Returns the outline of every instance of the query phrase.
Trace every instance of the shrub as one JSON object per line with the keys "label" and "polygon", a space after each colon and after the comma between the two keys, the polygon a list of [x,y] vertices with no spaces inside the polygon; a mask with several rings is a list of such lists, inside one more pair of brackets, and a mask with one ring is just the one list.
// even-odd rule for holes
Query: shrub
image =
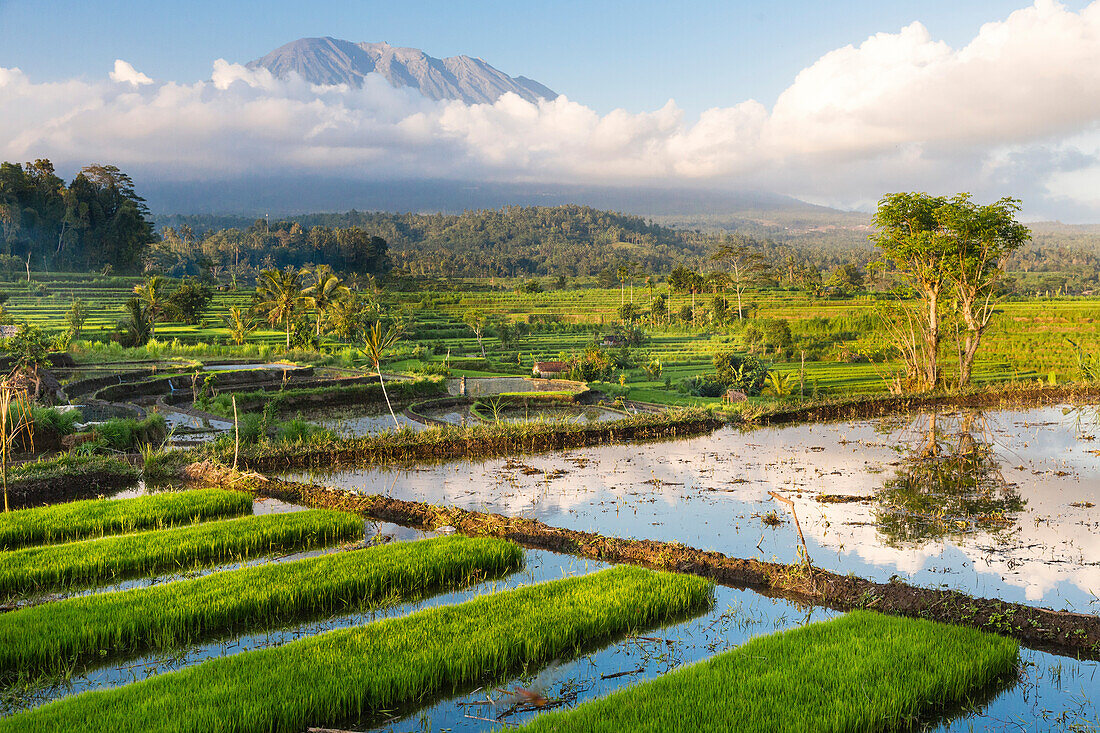
{"label": "shrub", "polygon": [[739,355],[733,352],[720,352],[714,356],[713,361],[715,369],[715,379],[726,387],[740,390],[748,395],[756,395],[761,391],[768,372],[767,366],[753,355]]}

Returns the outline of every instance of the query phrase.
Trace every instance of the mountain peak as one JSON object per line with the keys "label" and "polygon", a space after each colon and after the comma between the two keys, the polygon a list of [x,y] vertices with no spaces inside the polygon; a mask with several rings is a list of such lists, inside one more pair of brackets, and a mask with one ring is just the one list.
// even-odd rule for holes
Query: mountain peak
{"label": "mountain peak", "polygon": [[396,87],[413,87],[432,100],[455,99],[470,103],[493,103],[504,93],[511,92],[530,102],[536,102],[539,98],[554,99],[559,95],[540,83],[523,76],[513,78],[480,59],[464,55],[438,59],[417,48],[395,47],[386,42],[354,42],[328,37],[295,40],[248,64],[248,68],[266,68],[279,78],[295,73],[311,83],[321,85],[346,84],[359,87],[368,73],[379,73]]}

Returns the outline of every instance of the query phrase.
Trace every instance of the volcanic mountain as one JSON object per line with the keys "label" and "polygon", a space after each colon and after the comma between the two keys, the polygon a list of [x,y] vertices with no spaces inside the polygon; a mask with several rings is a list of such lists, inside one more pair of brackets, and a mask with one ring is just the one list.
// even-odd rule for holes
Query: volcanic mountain
{"label": "volcanic mountain", "polygon": [[266,68],[279,78],[294,72],[311,83],[321,85],[347,84],[351,86],[361,86],[367,73],[378,73],[396,87],[412,87],[427,97],[435,100],[454,99],[470,103],[492,103],[509,91],[533,103],[542,97],[551,100],[559,96],[544,85],[522,76],[511,77],[480,59],[462,55],[440,59],[430,56],[420,49],[390,46],[386,43],[358,43],[327,37],[323,38],[304,38],[291,42],[248,64],[250,68]]}

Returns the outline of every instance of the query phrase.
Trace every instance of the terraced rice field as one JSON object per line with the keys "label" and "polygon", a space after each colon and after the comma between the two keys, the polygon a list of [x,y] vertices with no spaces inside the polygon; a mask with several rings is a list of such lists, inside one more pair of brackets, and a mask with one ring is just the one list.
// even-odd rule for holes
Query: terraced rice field
{"label": "terraced rice field", "polygon": [[[418,293],[382,293],[381,302],[410,323],[409,349],[418,344],[435,352],[431,360],[480,356],[480,348],[462,317],[470,309],[515,321],[550,319],[505,348],[492,334],[485,339],[492,372],[476,367],[453,370],[455,374],[528,373],[534,360],[551,360],[580,351],[601,331],[618,322],[619,289],[588,289],[534,293],[464,291],[428,296]],[[816,298],[800,292],[776,290],[750,293],[753,318],[787,319],[794,339],[789,360],[768,357],[778,371],[798,378],[800,392],[826,394],[856,394],[884,391],[883,367],[860,361],[858,355],[879,353],[887,343],[875,315],[876,300],[867,294],[843,300]],[[1086,298],[1007,301],[984,340],[974,375],[978,382],[1018,378],[1071,379],[1077,375],[1077,357],[1067,337],[1092,354],[1100,353],[1100,300]],[[6,305],[14,320],[32,322],[53,331],[62,331],[65,313],[74,297],[83,299],[92,309],[81,338],[106,342],[123,314],[122,306],[138,279],[81,275],[37,276],[33,282],[0,285],[11,296]],[[659,358],[665,370],[660,379],[651,379],[638,367],[623,369],[634,398],[662,402],[707,402],[707,398],[689,398],[664,390],[665,376],[673,382],[710,370],[713,354],[724,349],[743,349],[740,323],[723,326],[691,324],[647,326],[647,342],[635,350],[642,361]],[[227,348],[228,331],[222,322],[230,306],[248,307],[250,289],[217,291],[200,324],[160,323],[157,328],[158,341],[208,345],[198,352],[271,358],[282,347],[283,332],[264,325],[249,336],[247,348]],[[635,288],[635,303],[644,304],[651,298],[648,289]],[[350,365],[364,360],[351,349],[340,357]],[[672,310],[691,302],[688,296],[674,293]],[[398,359],[390,368],[400,369],[417,363]],[[711,297],[699,295],[695,303],[705,305]],[[521,355],[521,365],[507,360],[516,353]],[[949,347],[943,356],[949,368],[952,361]],[[803,368],[800,352],[811,354]],[[470,282],[466,287],[482,288],[486,283]],[[329,346],[341,351],[346,345],[330,342]]]}
{"label": "terraced rice field", "polygon": [[[788,636],[768,636],[782,628],[818,641],[825,683],[838,647],[859,658],[859,634],[894,640],[863,661],[884,666],[897,658],[896,673],[904,676],[909,663],[929,676],[872,709],[871,720],[918,713],[954,730],[955,712],[941,718],[940,707],[962,695],[973,702],[1007,695],[1000,681],[974,699],[967,696],[1011,668],[1015,647],[961,629],[931,633],[917,622],[863,620],[856,614],[840,625],[818,623],[837,614],[728,588],[713,588],[701,579],[583,561],[549,552],[524,551],[504,541],[446,536],[433,538],[389,525],[368,524],[367,533],[391,543],[305,557],[229,562],[198,574],[165,575],[155,582],[48,600],[0,616],[0,730],[301,730],[309,726],[359,730],[492,730],[504,723],[556,724],[558,718],[539,719],[546,711],[578,705],[577,716],[589,715],[586,701],[630,718],[613,691],[660,699],[670,686],[684,685],[685,663],[725,664],[728,655],[754,663],[756,645],[785,644]],[[149,536],[154,546],[175,532],[247,521],[210,519],[191,526],[103,538],[94,542]],[[314,513],[266,501],[255,517],[292,523]],[[1048,669],[1034,665],[1024,675],[1038,705],[1050,703]],[[969,666],[942,667],[943,658],[957,658],[958,645],[991,650],[990,659],[971,653]],[[103,504],[105,514],[142,506],[141,497]],[[724,731],[727,712],[692,705],[711,717],[711,729]],[[763,716],[741,730],[774,730],[774,719]],[[960,721],[985,721],[980,701]],[[707,681],[686,684],[706,698]],[[656,691],[634,685],[647,679],[660,686]],[[855,624],[854,637],[835,637]],[[859,680],[855,671],[838,685]],[[197,502],[194,492],[175,495]]]}

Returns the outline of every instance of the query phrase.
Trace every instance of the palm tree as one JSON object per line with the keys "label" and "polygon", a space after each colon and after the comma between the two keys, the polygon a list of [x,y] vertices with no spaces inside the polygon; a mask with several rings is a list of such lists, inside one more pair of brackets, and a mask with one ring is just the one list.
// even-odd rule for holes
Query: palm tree
{"label": "palm tree", "polygon": [[320,337],[322,319],[331,309],[334,304],[350,295],[350,290],[338,277],[325,267],[319,267],[314,273],[315,282],[303,291],[303,301],[306,306],[316,312],[316,335]]}
{"label": "palm tree", "polygon": [[290,341],[291,320],[297,312],[302,302],[302,291],[299,271],[292,269],[282,271],[276,270],[266,270],[261,272],[257,288],[261,300],[256,305],[257,310],[264,314],[268,322],[273,325],[281,322],[285,324],[286,348],[289,349]]}
{"label": "palm tree", "polygon": [[230,339],[238,346],[243,345],[248,335],[257,329],[257,325],[254,320],[248,313],[243,311],[240,307],[232,306],[229,310],[229,314],[225,319],[226,324],[230,332]]}
{"label": "palm tree", "polygon": [[152,324],[148,314],[148,308],[143,306],[140,300],[136,296],[130,298],[124,306],[127,317],[120,325],[125,329],[128,342],[134,346],[141,346],[147,343],[152,336]]}
{"label": "palm tree", "polygon": [[364,353],[371,362],[378,375],[381,387],[388,407],[396,426],[400,429],[400,424],[395,415],[386,391],[380,365],[384,353],[395,345],[401,336],[399,329],[385,326],[377,320],[366,333]]}
{"label": "palm tree", "polygon": [[133,291],[138,301],[143,307],[145,317],[149,325],[149,338],[155,338],[155,329],[157,320],[165,313],[165,303],[167,299],[166,286],[164,279],[157,274],[146,278],[144,282],[135,286]]}

